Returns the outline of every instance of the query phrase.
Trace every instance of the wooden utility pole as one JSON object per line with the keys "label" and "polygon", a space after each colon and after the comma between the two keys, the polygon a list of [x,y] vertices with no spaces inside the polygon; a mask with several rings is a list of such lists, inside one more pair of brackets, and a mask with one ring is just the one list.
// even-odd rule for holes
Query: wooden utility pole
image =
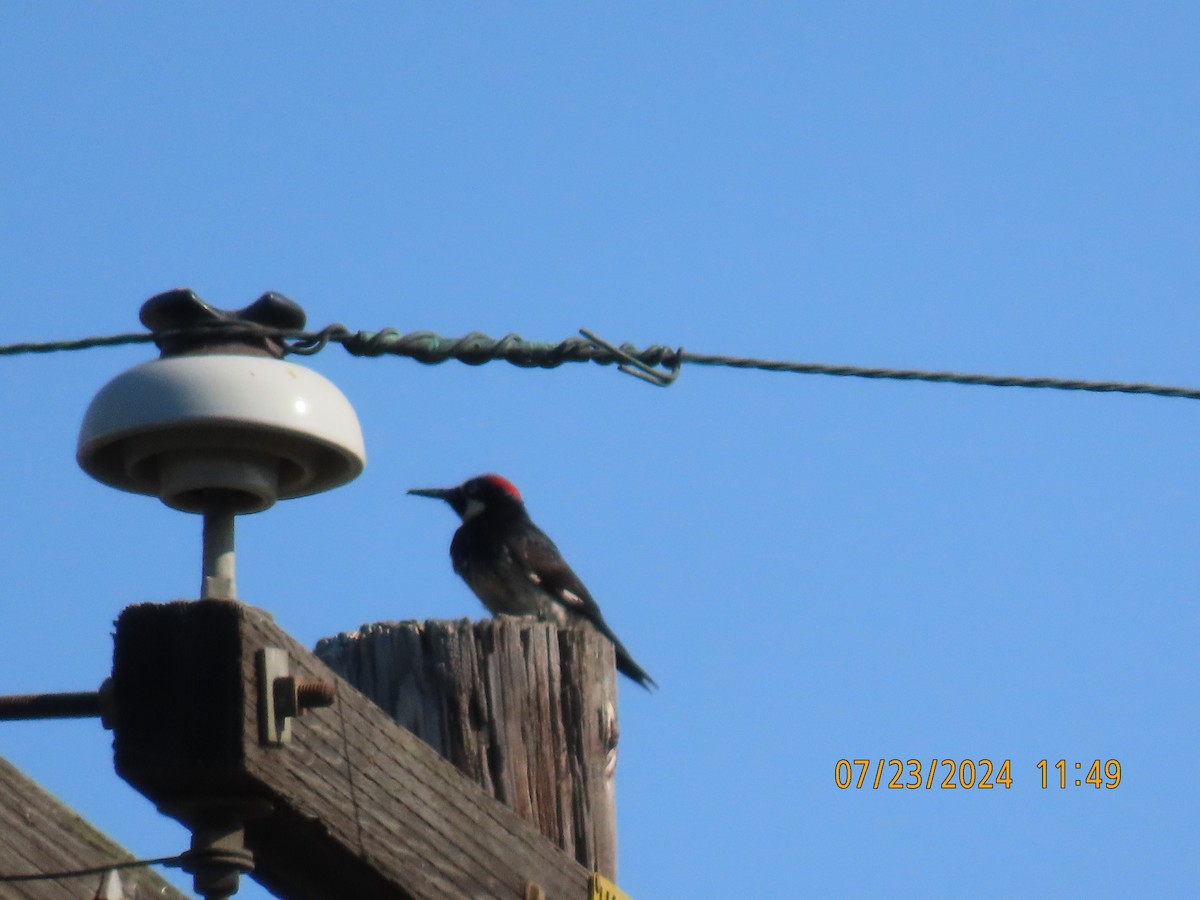
{"label": "wooden utility pole", "polygon": [[[268,613],[235,601],[204,600],[128,607],[116,622],[112,699],[115,760],[119,775],[193,831],[193,863],[210,882],[209,897],[227,896],[228,872],[253,866],[253,877],[278,895],[295,900],[402,900],[586,898],[591,873],[544,837],[536,827],[482,791],[415,734],[399,726],[279,628]],[[561,658],[603,656],[592,644],[602,639],[587,634],[555,642]],[[504,687],[504,676],[497,670],[495,680],[468,701],[464,728]],[[290,717],[307,703],[328,701],[333,705]],[[491,656],[488,666],[512,665],[514,656]],[[587,690],[579,685],[566,693],[582,698]],[[547,672],[525,676],[554,680]],[[321,685],[336,687],[335,699]],[[611,677],[611,647],[605,664]]]}
{"label": "wooden utility pole", "polygon": [[567,628],[506,617],[501,619],[381,623],[319,641],[314,653],[384,710],[393,720],[422,739],[486,792],[507,805],[586,868],[616,880],[615,772],[617,736],[615,669],[611,644],[589,628]]}

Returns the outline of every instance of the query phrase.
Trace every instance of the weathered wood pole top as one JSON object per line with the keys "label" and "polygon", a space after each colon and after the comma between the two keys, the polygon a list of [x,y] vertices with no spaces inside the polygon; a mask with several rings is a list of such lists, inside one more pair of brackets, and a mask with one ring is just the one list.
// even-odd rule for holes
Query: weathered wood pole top
{"label": "weathered wood pole top", "polygon": [[617,742],[616,683],[612,644],[588,627],[560,627],[526,619],[504,618],[480,620],[384,622],[319,641],[314,653],[376,703],[399,724],[416,734],[489,794],[503,802],[588,869],[616,879],[615,775]]}

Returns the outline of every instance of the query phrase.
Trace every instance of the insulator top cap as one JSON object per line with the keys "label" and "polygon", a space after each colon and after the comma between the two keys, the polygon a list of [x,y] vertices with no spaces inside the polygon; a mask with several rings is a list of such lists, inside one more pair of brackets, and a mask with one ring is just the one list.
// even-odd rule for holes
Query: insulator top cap
{"label": "insulator top cap", "polygon": [[337,387],[318,373],[285,360],[235,346],[211,347],[146,362],[116,376],[95,395],[85,414],[77,445],[77,461],[84,471],[101,482],[120,489],[159,497],[168,506],[190,512],[226,511],[247,513],[265,510],[277,500],[309,495],[340,486],[358,476],[366,465],[362,431],[353,407]]}

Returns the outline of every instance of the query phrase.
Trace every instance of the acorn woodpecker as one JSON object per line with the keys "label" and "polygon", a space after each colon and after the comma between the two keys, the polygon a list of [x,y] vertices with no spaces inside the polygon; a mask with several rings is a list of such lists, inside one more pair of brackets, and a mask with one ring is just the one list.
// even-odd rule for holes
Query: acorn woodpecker
{"label": "acorn woodpecker", "polygon": [[658,684],[637,664],[606,623],[595,600],[563,558],[554,542],[530,519],[519,491],[510,481],[496,474],[478,476],[452,488],[411,489],[408,494],[445,500],[463,521],[452,538],[450,552],[453,568],[494,615],[529,616],[563,625],[586,621],[614,644],[617,669],[647,689]]}

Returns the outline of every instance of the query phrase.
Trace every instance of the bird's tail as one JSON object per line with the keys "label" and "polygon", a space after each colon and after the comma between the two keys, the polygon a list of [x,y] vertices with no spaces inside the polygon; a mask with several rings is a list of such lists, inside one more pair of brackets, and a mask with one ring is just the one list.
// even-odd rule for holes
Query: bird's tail
{"label": "bird's tail", "polygon": [[619,672],[625,675],[647,690],[653,690],[658,688],[658,684],[633,658],[619,640],[614,637],[612,640],[614,647],[616,659],[616,666]]}

